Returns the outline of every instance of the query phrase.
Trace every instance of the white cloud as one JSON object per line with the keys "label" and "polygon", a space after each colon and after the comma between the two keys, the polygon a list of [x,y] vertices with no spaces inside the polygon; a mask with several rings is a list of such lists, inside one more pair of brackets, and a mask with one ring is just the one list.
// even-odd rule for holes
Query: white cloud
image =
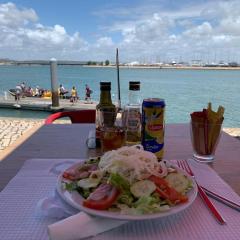
{"label": "white cloud", "polygon": [[[136,21],[134,25],[131,21],[131,27],[129,26],[122,30],[123,41],[121,46],[126,53],[126,58],[133,60],[138,60],[143,55],[142,59],[147,57],[152,58],[159,56],[164,60],[175,60],[183,56],[184,60],[190,60],[197,57],[209,62],[209,55],[214,55],[218,52],[219,60],[225,59],[231,60],[229,57],[240,62],[240,55],[234,54],[229,54],[229,49],[231,48],[239,51],[240,47],[240,6],[239,1],[211,1],[205,4],[199,4],[188,6],[184,6],[175,10],[166,10],[158,12],[156,8],[154,13],[146,18]],[[115,22],[114,26],[118,25]],[[140,48],[142,54],[140,54]],[[236,59],[238,55],[239,59]]]}
{"label": "white cloud", "polygon": [[[157,61],[165,61],[177,60],[181,57],[184,60],[190,60],[197,57],[205,60],[219,52],[219,60],[230,56],[237,57],[236,50],[240,50],[240,5],[238,0],[222,1],[214,1],[194,3],[186,5],[180,5],[175,8],[169,8],[161,6],[162,0],[151,5],[146,1],[145,5],[122,9],[107,9],[98,12],[98,16],[104,17],[115,16],[112,21],[105,21],[110,24],[106,26],[98,26],[101,31],[98,38],[93,42],[89,42],[81,37],[81,30],[70,35],[65,27],[56,23],[54,26],[46,26],[42,24],[36,13],[33,9],[20,8],[12,3],[0,4],[0,57],[36,59],[47,59],[54,57],[61,59],[86,60],[103,60],[107,59],[114,60],[115,48],[119,46],[120,50],[121,61]],[[113,37],[116,32],[119,37]],[[233,54],[228,53],[230,48]]]}
{"label": "white cloud", "polygon": [[65,58],[70,59],[79,59],[79,52],[88,50],[88,43],[81,38],[79,33],[77,32],[72,35],[69,35],[63,26],[57,24],[53,27],[45,26],[37,22],[38,17],[33,9],[19,9],[14,3],[9,3],[5,4],[0,4],[0,47],[1,57],[36,59],[48,59],[54,56],[61,59]]}
{"label": "white cloud", "polygon": [[202,24],[185,31],[184,33],[183,31],[183,36],[189,37],[192,38],[203,38],[211,36],[211,35],[213,32],[213,30],[211,24],[209,22],[206,22],[202,23]]}
{"label": "white cloud", "polygon": [[24,29],[22,32],[23,36],[31,42],[35,44],[37,43],[40,44],[46,44],[47,46],[52,45],[60,45],[67,41],[69,37],[64,29],[65,28],[59,25],[55,25],[54,27],[45,27],[34,29]]}
{"label": "white cloud", "polygon": [[240,35],[240,16],[234,17],[230,16],[226,18],[221,20],[218,30],[219,32],[224,33],[228,35]]}
{"label": "white cloud", "polygon": [[19,26],[26,25],[30,22],[34,22],[38,20],[38,19],[37,15],[33,9],[18,9],[15,4],[14,4],[10,2],[5,4],[0,4],[0,26],[3,27],[3,26],[8,27],[15,27]]}
{"label": "white cloud", "polygon": [[112,47],[114,44],[111,38],[109,37],[102,37],[98,39],[96,45],[96,47],[100,48],[98,47],[105,47],[103,46],[108,47]]}

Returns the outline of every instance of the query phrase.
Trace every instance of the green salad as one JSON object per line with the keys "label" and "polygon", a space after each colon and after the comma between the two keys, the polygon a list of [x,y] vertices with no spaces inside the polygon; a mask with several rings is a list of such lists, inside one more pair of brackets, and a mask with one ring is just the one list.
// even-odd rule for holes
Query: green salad
{"label": "green salad", "polygon": [[107,152],[101,157],[90,159],[80,166],[66,170],[63,174],[63,186],[68,191],[77,191],[84,199],[83,206],[97,210],[102,210],[115,211],[124,214],[132,215],[151,214],[169,210],[171,207],[188,201],[187,193],[192,187],[192,183],[191,179],[187,177],[165,161],[159,161],[153,153],[143,150],[142,146],[123,147],[112,151]]}

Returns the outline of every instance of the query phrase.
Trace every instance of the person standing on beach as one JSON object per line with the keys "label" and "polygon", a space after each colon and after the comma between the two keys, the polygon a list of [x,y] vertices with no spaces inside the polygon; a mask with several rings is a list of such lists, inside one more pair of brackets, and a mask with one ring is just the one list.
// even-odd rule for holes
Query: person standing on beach
{"label": "person standing on beach", "polygon": [[91,99],[91,95],[92,91],[86,83],[85,88],[86,86],[85,91],[85,101],[88,101],[88,103]]}
{"label": "person standing on beach", "polygon": [[77,91],[74,85],[71,91],[71,95],[70,102],[72,102],[72,106],[76,101],[77,103]]}

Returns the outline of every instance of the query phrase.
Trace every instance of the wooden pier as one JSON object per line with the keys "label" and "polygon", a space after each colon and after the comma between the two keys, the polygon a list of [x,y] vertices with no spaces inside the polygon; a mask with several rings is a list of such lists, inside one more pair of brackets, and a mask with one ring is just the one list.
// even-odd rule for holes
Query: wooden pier
{"label": "wooden pier", "polygon": [[13,96],[8,96],[6,99],[3,97],[0,98],[0,108],[15,109],[31,110],[40,111],[54,112],[59,111],[82,110],[80,109],[95,109],[98,102],[94,101],[89,102],[82,100],[78,100],[75,104],[71,103],[69,99],[59,99],[59,107],[52,107],[52,103],[51,98],[47,99],[46,98],[30,97],[21,98],[20,101],[16,102]]}

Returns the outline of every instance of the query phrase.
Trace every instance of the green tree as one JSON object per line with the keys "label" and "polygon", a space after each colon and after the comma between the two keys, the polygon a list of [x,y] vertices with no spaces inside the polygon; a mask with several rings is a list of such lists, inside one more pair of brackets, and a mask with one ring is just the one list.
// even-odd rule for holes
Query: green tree
{"label": "green tree", "polygon": [[108,60],[107,61],[106,59],[105,64],[107,67],[110,63],[110,61]]}

